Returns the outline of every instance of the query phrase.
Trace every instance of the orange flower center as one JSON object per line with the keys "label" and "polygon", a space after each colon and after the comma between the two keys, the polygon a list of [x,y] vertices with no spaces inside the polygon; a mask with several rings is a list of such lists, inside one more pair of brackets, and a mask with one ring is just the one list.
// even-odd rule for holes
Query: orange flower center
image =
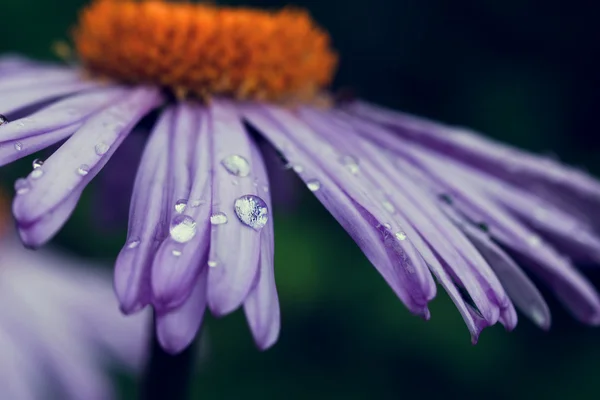
{"label": "orange flower center", "polygon": [[210,96],[228,96],[237,98],[275,101],[296,100],[309,100],[330,83],[337,65],[337,56],[331,49],[329,35],[313,21],[307,12],[293,9],[269,12],[245,8],[229,8],[206,4],[178,3],[156,0],[96,0],[81,11],[79,23],[74,32],[74,42],[81,61],[87,70],[93,74],[135,84],[155,84],[169,89],[179,95],[194,95],[204,99]]}

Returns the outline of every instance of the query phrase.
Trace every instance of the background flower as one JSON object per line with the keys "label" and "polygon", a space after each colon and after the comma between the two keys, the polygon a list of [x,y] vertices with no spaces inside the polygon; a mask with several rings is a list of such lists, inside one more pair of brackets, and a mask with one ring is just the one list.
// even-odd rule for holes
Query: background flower
{"label": "background flower", "polygon": [[[554,328],[550,335],[535,331],[524,320],[515,334],[507,335],[499,329],[484,333],[477,348],[470,346],[459,316],[441,296],[430,308],[434,317],[428,324],[409,317],[339,228],[312,200],[306,200],[296,215],[276,215],[278,285],[282,302],[284,330],[278,347],[265,354],[256,354],[241,317],[207,324],[216,338],[214,363],[197,385],[202,388],[202,398],[219,398],[239,395],[273,397],[292,396],[322,398],[334,396],[396,398],[398,392],[423,395],[453,392],[468,396],[495,387],[493,396],[564,398],[568,394],[597,390],[593,378],[598,374],[598,332],[581,327],[560,312],[560,306],[552,304]],[[591,134],[596,124],[598,62],[591,55],[598,51],[595,4],[578,8],[571,2],[567,12],[540,1],[473,2],[360,0],[319,2],[296,1],[310,8],[322,24],[330,29],[343,59],[338,84],[354,86],[362,97],[439,120],[471,126],[502,139],[536,151],[557,150],[566,161],[600,171],[599,139]],[[48,2],[5,1],[0,34],[14,39],[2,41],[3,48],[47,55],[48,43],[39,39],[40,26],[49,27],[48,37],[60,37],[75,18],[74,9],[84,1],[65,1],[60,9]],[[85,201],[59,238],[59,242],[81,252],[114,259],[112,243],[124,237],[102,236],[90,230],[87,241],[74,241],[88,225],[87,214],[95,208]],[[248,1],[244,4],[279,5],[282,1]],[[598,284],[597,272],[590,270],[593,280]],[[28,159],[22,171],[32,169]],[[83,197],[89,201],[93,187]],[[427,384],[434,375],[437,385]]]}

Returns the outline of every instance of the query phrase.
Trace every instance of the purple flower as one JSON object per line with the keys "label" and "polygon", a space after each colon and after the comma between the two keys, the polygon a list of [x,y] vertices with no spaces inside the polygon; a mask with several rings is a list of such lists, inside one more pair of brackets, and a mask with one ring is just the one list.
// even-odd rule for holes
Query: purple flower
{"label": "purple flower", "polygon": [[26,250],[11,236],[0,239],[0,350],[2,354],[0,365],[0,398],[7,399],[32,400],[48,398],[104,400],[116,398],[107,370],[110,365],[139,373],[146,356],[147,341],[146,326],[149,315],[145,313],[129,319],[120,313],[113,294],[109,275],[97,267],[56,252],[41,250],[35,253]]}
{"label": "purple flower", "polygon": [[[258,144],[263,138],[285,158],[292,169],[353,238],[410,312],[429,319],[428,303],[436,294],[435,278],[455,302],[475,341],[483,328],[499,321],[509,330],[518,323],[514,305],[543,329],[550,327],[550,313],[542,296],[514,259],[530,273],[546,284],[577,318],[589,324],[600,324],[600,300],[596,291],[570,261],[599,262],[600,240],[597,235],[600,183],[583,173],[543,158],[496,143],[461,128],[450,127],[356,101],[339,105],[319,101],[319,90],[329,82],[336,62],[325,35],[303,12],[289,11],[274,13],[162,2],[97,1],[84,11],[74,39],[82,66],[42,65],[16,58],[0,61],[0,111],[9,119],[0,128],[2,165],[69,138],[50,158],[17,183],[13,208],[22,240],[34,248],[48,241],[68,219],[85,187],[109,160],[134,127],[152,125],[134,183],[130,209],[128,238],[115,264],[115,288],[123,312],[134,313],[149,305],[155,308],[159,341],[168,352],[179,352],[194,339],[206,308],[219,317],[243,306],[257,345],[264,350],[276,342],[281,324],[273,266],[274,243],[269,180]],[[34,110],[17,120],[11,116],[23,109]]]}

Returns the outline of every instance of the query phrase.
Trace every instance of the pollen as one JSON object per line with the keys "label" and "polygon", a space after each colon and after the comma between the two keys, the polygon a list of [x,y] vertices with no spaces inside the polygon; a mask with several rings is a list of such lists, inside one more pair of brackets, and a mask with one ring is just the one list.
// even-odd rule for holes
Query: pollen
{"label": "pollen", "polygon": [[313,21],[306,11],[288,8],[276,11],[266,11],[254,9],[221,7],[205,3],[198,4],[156,0],[95,0],[81,11],[78,24],[74,30],[73,40],[80,61],[88,72],[97,77],[108,78],[130,84],[154,84],[169,90],[179,97],[194,96],[203,99],[218,96],[267,101],[301,101],[314,99],[331,81],[337,66],[337,55],[332,49],[329,35]]}

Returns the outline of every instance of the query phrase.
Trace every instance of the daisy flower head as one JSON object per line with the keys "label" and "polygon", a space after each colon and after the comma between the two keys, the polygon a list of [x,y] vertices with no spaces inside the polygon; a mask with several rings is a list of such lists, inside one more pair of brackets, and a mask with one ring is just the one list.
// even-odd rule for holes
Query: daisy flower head
{"label": "daisy flower head", "polygon": [[273,266],[274,242],[270,183],[258,142],[264,140],[274,147],[348,233],[410,311],[429,319],[428,303],[436,296],[436,279],[456,304],[476,342],[482,328],[500,322],[509,330],[517,324],[515,306],[542,328],[550,327],[549,308],[525,271],[543,281],[577,318],[592,325],[600,324],[600,297],[571,261],[599,262],[600,240],[597,234],[600,184],[585,173],[486,139],[466,129],[451,127],[359,101],[336,103],[326,91],[338,63],[327,34],[301,9],[271,11],[163,1],[95,0],[81,12],[73,37],[78,62],[70,66],[48,65],[17,58],[0,60],[0,111],[5,117],[0,128],[0,163],[5,164],[68,138],[59,150],[17,183],[13,210],[22,240],[32,248],[47,242],[68,219],[86,185],[94,178],[139,121],[152,125],[137,172],[130,209],[128,238],[115,264],[115,287],[122,311],[133,314],[150,304],[155,310],[157,335],[165,350],[175,353],[187,347],[198,331],[206,308],[219,317],[243,307],[256,344],[263,349],[275,343],[281,326]]}

